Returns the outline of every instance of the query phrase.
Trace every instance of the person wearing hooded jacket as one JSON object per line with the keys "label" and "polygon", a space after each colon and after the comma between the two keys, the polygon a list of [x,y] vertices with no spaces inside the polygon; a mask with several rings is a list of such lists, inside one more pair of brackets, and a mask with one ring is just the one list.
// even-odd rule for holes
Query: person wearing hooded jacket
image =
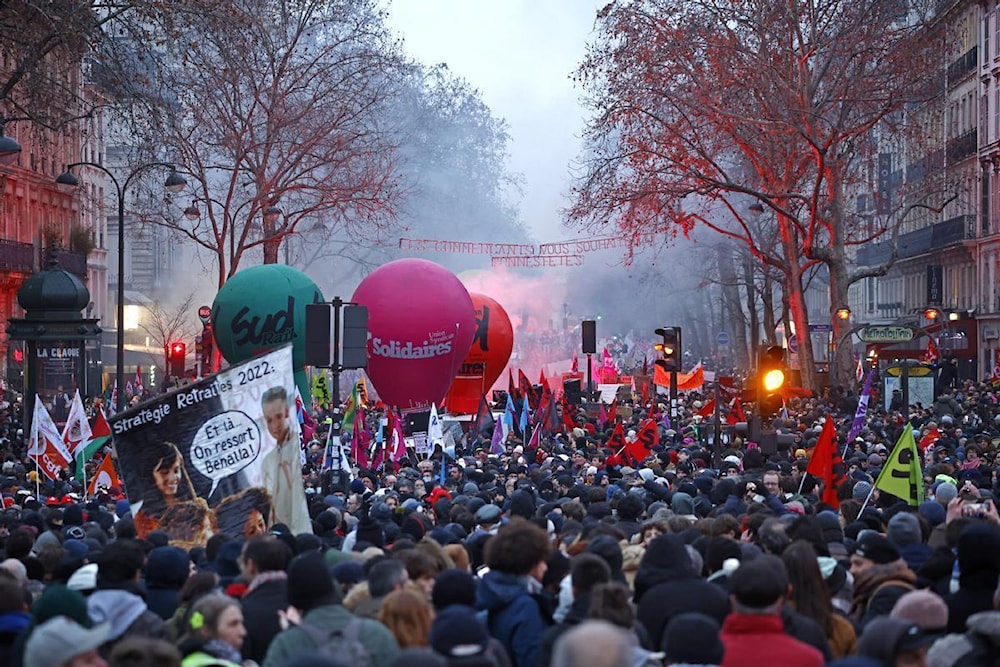
{"label": "person wearing hooded jacket", "polygon": [[146,586],[146,599],[148,607],[166,621],[172,617],[177,609],[180,591],[191,572],[190,560],[186,552],[178,547],[167,546],[154,548],[150,553],[147,561],[145,582]]}
{"label": "person wearing hooded jacket", "polygon": [[486,611],[487,629],[506,649],[516,667],[535,667],[545,628],[551,624],[550,602],[543,596],[541,582],[546,570],[551,547],[545,530],[516,516],[486,544],[486,564],[490,569],[482,578],[477,594],[477,608]]}
{"label": "person wearing hooded jacket", "polygon": [[108,640],[99,651],[103,657],[109,656],[113,646],[124,637],[142,637],[169,640],[170,636],[165,620],[149,609],[138,583],[143,561],[143,550],[137,543],[129,539],[109,543],[98,562],[97,588],[87,599],[88,614],[94,623],[110,622],[111,628]]}
{"label": "person wearing hooded jacket", "polygon": [[634,589],[634,601],[637,605],[637,619],[645,628],[653,645],[659,647],[667,624],[677,614],[688,612],[699,612],[711,617],[721,624],[729,612],[729,604],[726,593],[722,588],[699,578],[693,568],[684,542],[678,535],[666,534],[658,537],[649,544],[643,557],[636,575]]}

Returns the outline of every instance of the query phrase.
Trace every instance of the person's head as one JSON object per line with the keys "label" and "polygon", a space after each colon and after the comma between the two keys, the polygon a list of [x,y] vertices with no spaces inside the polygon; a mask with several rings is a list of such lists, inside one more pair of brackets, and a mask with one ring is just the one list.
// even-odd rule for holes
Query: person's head
{"label": "person's head", "polygon": [[763,555],[743,564],[730,576],[730,598],[734,611],[744,614],[761,615],[779,615],[789,591],[789,581],[785,567],[780,558],[770,555]]}
{"label": "person's head", "polygon": [[378,620],[390,629],[402,649],[419,646],[427,646],[434,614],[426,596],[414,590],[402,589],[391,592],[384,598],[379,611]]}
{"label": "person's head", "polygon": [[408,579],[406,567],[401,561],[394,558],[386,558],[374,564],[368,572],[368,585],[370,594],[374,598],[382,597],[397,589],[401,589]]}
{"label": "person's head", "polygon": [[632,665],[632,651],[634,640],[627,631],[604,620],[585,620],[561,635],[554,645],[552,667],[600,667],[606,665]]}
{"label": "person's head", "polygon": [[781,555],[788,576],[790,587],[790,598],[794,603],[797,611],[817,621],[826,633],[831,631],[831,615],[833,610],[829,592],[822,575],[814,548],[808,541],[796,540]]}
{"label": "person's head", "polygon": [[284,387],[278,386],[271,388],[264,392],[261,401],[263,414],[268,431],[278,444],[283,444],[287,438],[289,427],[288,419],[289,413],[288,394]]}
{"label": "person's head", "polygon": [[288,604],[304,614],[317,607],[339,605],[342,599],[340,587],[335,585],[328,566],[322,554],[317,551],[308,551],[295,557],[289,565],[287,577]]}
{"label": "person's head", "polygon": [[106,623],[89,628],[84,627],[66,616],[57,616],[40,624],[34,628],[26,641],[23,662],[24,667],[106,667],[107,663],[100,656],[97,649],[110,637],[111,625]]}
{"label": "person's head", "polygon": [[926,664],[926,657],[930,640],[916,624],[901,619],[882,616],[870,621],[859,638],[857,646],[859,656],[869,657],[891,667],[922,667]]}
{"label": "person's head", "polygon": [[589,610],[589,618],[604,620],[626,630],[631,630],[635,620],[635,612],[630,600],[631,594],[628,588],[623,584],[614,582],[596,584],[591,591],[591,602]]}
{"label": "person's head", "polygon": [[205,641],[218,640],[230,645],[237,650],[241,649],[246,634],[241,607],[238,601],[228,596],[219,594],[209,594],[197,599],[191,607],[188,619],[189,633]]}
{"label": "person's head", "polygon": [[546,561],[552,549],[546,532],[534,524],[519,518],[514,518],[495,535],[486,545],[485,556],[487,566],[492,570],[519,576],[529,575],[540,582],[547,568]]}
{"label": "person's head", "polygon": [[713,618],[704,614],[695,612],[686,612],[673,617],[666,626],[659,647],[664,653],[665,664],[694,664],[716,665],[721,664],[725,652],[720,637],[721,630],[718,622]]}
{"label": "person's head", "polygon": [[604,559],[594,553],[582,553],[573,557],[570,563],[571,583],[575,598],[590,593],[594,586],[609,582],[611,578],[610,567]]}
{"label": "person's head", "polygon": [[764,486],[770,494],[775,495],[780,493],[780,474],[776,471],[768,471],[763,474],[762,482]]}
{"label": "person's head", "polygon": [[850,572],[855,578],[875,565],[886,564],[899,560],[900,556],[899,552],[895,545],[886,537],[874,532],[863,533],[856,543],[850,557]]}
{"label": "person's head", "polygon": [[108,663],[113,667],[179,667],[181,663],[181,655],[177,648],[168,641],[146,637],[128,637],[117,642],[112,650]]}
{"label": "person's head", "polygon": [[250,580],[261,573],[270,572],[285,571],[292,556],[291,551],[286,543],[273,535],[256,536],[244,544],[240,557],[239,562],[243,576]]}
{"label": "person's head", "polygon": [[145,561],[145,555],[143,549],[137,542],[130,540],[118,540],[107,544],[98,560],[98,585],[112,587],[137,581]]}

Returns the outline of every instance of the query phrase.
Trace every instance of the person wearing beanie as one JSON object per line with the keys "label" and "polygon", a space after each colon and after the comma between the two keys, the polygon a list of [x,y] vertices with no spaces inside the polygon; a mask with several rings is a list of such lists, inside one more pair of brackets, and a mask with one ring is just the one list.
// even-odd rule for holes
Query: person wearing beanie
{"label": "person wearing beanie", "polygon": [[906,621],[917,625],[925,635],[936,638],[941,636],[946,632],[948,623],[948,607],[942,598],[933,592],[925,590],[916,590],[904,594],[897,602],[890,613],[890,617]]}
{"label": "person wearing beanie", "polygon": [[946,508],[952,500],[957,497],[958,493],[957,487],[954,483],[947,481],[938,483],[935,489],[935,500]]}
{"label": "person wearing beanie", "polygon": [[913,514],[905,510],[894,515],[889,521],[886,534],[889,541],[895,545],[903,559],[914,572],[918,571],[927,561],[930,557],[932,550],[924,543],[919,519]]}
{"label": "person wearing beanie", "polygon": [[957,556],[959,575],[959,589],[944,598],[948,608],[948,632],[965,632],[968,618],[977,613],[994,610],[993,601],[994,595],[1000,575],[1000,562],[996,559],[1000,551],[1000,528],[992,523],[976,521],[962,532],[958,539]]}
{"label": "person wearing beanie", "polygon": [[863,627],[874,618],[888,615],[900,597],[915,588],[916,576],[901,557],[897,548],[888,538],[873,531],[863,531],[853,548],[850,559],[851,564],[850,572],[854,579],[854,595],[851,608],[851,615],[856,624]]}
{"label": "person wearing beanie", "polygon": [[730,583],[730,600],[733,610],[725,619],[720,634],[725,649],[722,667],[757,667],[761,665],[781,665],[785,667],[813,667],[825,664],[823,654],[817,649],[786,634],[781,615],[789,592],[789,581],[784,563],[776,556],[762,555],[742,565],[733,573]]}
{"label": "person wearing beanie", "polygon": [[919,626],[912,622],[897,618],[881,617],[874,620],[867,626],[858,643],[858,655],[875,659],[883,665],[925,665],[928,648],[933,640],[922,632]]}
{"label": "person wearing beanie", "polygon": [[454,605],[474,606],[476,598],[476,580],[469,572],[453,568],[443,570],[437,575],[432,592],[431,598],[435,611],[439,612],[447,607]]}
{"label": "person wearing beanie", "polygon": [[678,614],[667,625],[660,647],[664,654],[666,667],[677,665],[690,665],[711,666],[720,665],[723,659],[724,647],[719,637],[721,630],[719,623],[709,616],[695,612]]}
{"label": "person wearing beanie", "polygon": [[387,667],[401,651],[395,638],[385,626],[375,620],[357,618],[343,607],[339,587],[335,586],[323,556],[317,552],[309,552],[298,556],[289,564],[287,576],[288,601],[302,619],[299,624],[290,626],[275,637],[267,651],[261,667],[283,667],[297,656],[315,651],[330,634],[339,631],[349,634],[356,631],[359,643],[367,651],[372,667]]}
{"label": "person wearing beanie", "polygon": [[856,500],[863,503],[869,496],[872,490],[872,485],[866,481],[858,481],[852,489],[852,499]]}
{"label": "person wearing beanie", "polygon": [[430,646],[435,653],[445,658],[449,666],[488,665],[496,665],[509,664],[507,657],[503,652],[503,646],[489,635],[485,627],[477,617],[475,607],[457,604],[439,610],[434,619],[429,637]]}

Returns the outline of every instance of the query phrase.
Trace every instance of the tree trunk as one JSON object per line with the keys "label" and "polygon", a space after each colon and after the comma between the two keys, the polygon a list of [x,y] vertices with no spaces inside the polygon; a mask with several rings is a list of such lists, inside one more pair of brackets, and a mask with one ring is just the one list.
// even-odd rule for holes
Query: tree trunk
{"label": "tree trunk", "polygon": [[728,318],[724,318],[720,330],[730,334],[730,343],[728,349],[722,350],[734,366],[749,367],[744,356],[747,348],[746,333],[746,318],[742,308],[739,287],[739,280],[736,272],[732,246],[727,242],[723,241],[716,245],[719,277],[722,283],[723,301],[726,307]]}
{"label": "tree trunk", "polygon": [[853,352],[850,338],[843,340],[843,344],[839,344],[845,333],[849,331],[852,325],[849,319],[845,320],[839,318],[836,313],[837,309],[848,306],[848,269],[843,259],[843,246],[830,248],[834,254],[833,260],[827,264],[830,283],[830,314],[832,325],[832,338],[834,349],[834,356],[831,360],[830,369],[831,384],[846,388],[855,385]]}
{"label": "tree trunk", "polygon": [[801,386],[807,389],[815,389],[814,359],[808,325],[808,315],[802,285],[802,273],[800,263],[800,246],[793,223],[786,216],[778,215],[779,234],[786,262],[785,287],[790,311],[797,335],[798,349],[798,364],[801,376]]}
{"label": "tree trunk", "polygon": [[755,358],[759,342],[760,325],[758,313],[757,293],[754,272],[754,265],[750,257],[744,257],[743,265],[747,298],[747,311],[749,315],[749,347],[743,346],[741,350],[745,356],[740,362],[743,368],[749,368],[753,365],[750,361]]}

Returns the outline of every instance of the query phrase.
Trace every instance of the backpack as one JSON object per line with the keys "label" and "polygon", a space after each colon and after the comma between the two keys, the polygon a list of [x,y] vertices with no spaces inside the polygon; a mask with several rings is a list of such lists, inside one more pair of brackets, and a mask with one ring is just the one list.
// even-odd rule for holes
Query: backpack
{"label": "backpack", "polygon": [[372,667],[372,662],[370,654],[360,640],[360,636],[363,620],[358,618],[352,618],[345,626],[339,629],[328,630],[303,622],[298,627],[304,631],[316,646],[318,652],[325,657],[335,660],[337,664],[351,665],[353,667]]}

